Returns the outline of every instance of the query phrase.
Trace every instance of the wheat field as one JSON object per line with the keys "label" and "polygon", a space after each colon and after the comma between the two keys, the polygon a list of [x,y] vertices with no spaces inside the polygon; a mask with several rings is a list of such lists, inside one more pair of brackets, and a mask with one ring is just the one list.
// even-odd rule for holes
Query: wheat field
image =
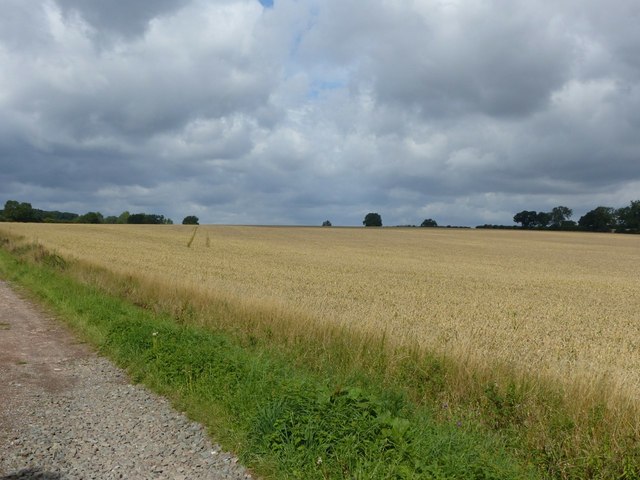
{"label": "wheat field", "polygon": [[577,233],[438,229],[395,229],[213,226],[200,226],[193,237],[193,227],[176,226],[2,224],[1,229],[39,243],[65,257],[78,259],[132,277],[162,283],[168,288],[187,288],[198,294],[256,306],[276,306],[283,311],[297,312],[307,321],[341,325],[369,336],[384,335],[397,343],[409,342],[465,360],[508,365],[523,372],[585,383],[607,381],[608,385],[631,400],[640,394],[640,236]]}

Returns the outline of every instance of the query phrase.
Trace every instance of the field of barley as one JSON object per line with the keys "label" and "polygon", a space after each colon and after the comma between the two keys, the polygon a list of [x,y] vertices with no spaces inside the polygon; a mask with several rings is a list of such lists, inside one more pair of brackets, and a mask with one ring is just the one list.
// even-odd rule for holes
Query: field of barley
{"label": "field of barley", "polygon": [[523,372],[566,381],[588,383],[607,381],[607,386],[630,400],[640,396],[640,237],[627,235],[481,230],[199,226],[192,240],[193,227],[177,226],[1,224],[0,229],[37,242],[65,257],[78,259],[135,278],[172,288],[185,288],[204,298],[225,299],[251,308],[264,307],[301,315],[300,330],[305,328],[304,322],[337,325],[378,338],[382,335],[396,343],[416,343],[428,349],[487,366],[503,363]]}

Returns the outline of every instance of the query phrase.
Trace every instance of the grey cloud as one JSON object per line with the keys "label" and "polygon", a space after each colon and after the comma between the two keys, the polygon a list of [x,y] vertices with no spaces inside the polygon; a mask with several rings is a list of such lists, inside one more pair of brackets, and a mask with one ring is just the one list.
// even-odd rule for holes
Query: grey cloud
{"label": "grey cloud", "polygon": [[[17,58],[13,89],[21,95],[13,100],[20,108],[34,111],[55,125],[67,125],[78,130],[77,135],[117,131],[121,133],[146,134],[180,127],[189,119],[201,117],[219,117],[241,111],[252,111],[265,105],[273,82],[273,73],[266,58],[261,53],[259,43],[248,40],[242,51],[227,48],[251,21],[237,16],[231,24],[225,26],[225,32],[209,36],[216,14],[219,7],[210,7],[212,19],[197,19],[199,13],[193,6],[165,19],[144,37],[113,45],[107,50],[96,50],[87,33],[70,20],[64,25],[71,34],[56,39],[39,53],[37,61],[32,59],[28,52],[14,51],[11,56]],[[136,4],[138,9],[152,17],[158,8],[143,8],[145,4]],[[21,73],[26,81],[25,85],[17,85]],[[192,44],[199,39],[198,32],[202,34],[202,43]],[[120,10],[109,4],[108,9]],[[41,30],[55,27],[46,25]]]}
{"label": "grey cloud", "polygon": [[39,8],[35,9],[31,2],[28,3],[20,0],[7,0],[3,2],[2,15],[0,15],[0,46],[10,51],[29,49],[47,44],[51,40],[51,36],[45,27],[46,19],[44,10]]}
{"label": "grey cloud", "polygon": [[[621,72],[624,76],[632,75],[637,79],[640,72],[640,60],[637,54],[640,44],[640,39],[637,33],[637,27],[640,20],[640,5],[635,0],[621,0],[607,4],[593,0],[586,2],[574,2],[572,12],[578,20],[576,30],[581,34],[583,42],[591,44],[593,49],[599,47],[605,54],[601,56],[609,59],[611,63],[601,66],[625,69]],[[619,73],[615,71],[599,71],[602,75]]]}
{"label": "grey cloud", "polygon": [[360,224],[365,213],[377,209],[386,224],[418,223],[429,216],[445,224],[509,223],[515,209],[548,209],[560,203],[578,210],[601,203],[626,204],[637,193],[640,180],[640,98],[638,57],[632,53],[640,48],[637,1],[625,0],[606,6],[594,0],[463,2],[400,2],[341,0],[282,0],[265,10],[256,0],[119,2],[68,0],[33,2],[6,0],[0,24],[0,197],[30,201],[37,207],[118,213],[122,210],[151,210],[179,220],[186,214],[197,214],[203,222],[317,224],[328,218],[335,224]]}
{"label": "grey cloud", "polygon": [[[158,138],[170,136],[192,150],[188,153],[178,152],[178,159],[241,155],[251,149],[252,138],[244,127],[205,131],[209,138],[182,138],[189,128],[198,123],[230,122],[257,111],[261,118],[269,118],[268,94],[272,83],[270,69],[256,49],[260,45],[247,43],[245,52],[224,49],[216,53],[242,25],[226,25],[227,34],[219,34],[210,42],[191,46],[189,36],[181,37],[182,29],[198,11],[182,12],[186,18],[166,19],[142,37],[101,50],[95,49],[86,31],[71,19],[61,20],[63,25],[53,26],[55,12],[46,12],[45,3],[33,15],[43,20],[39,30],[46,32],[56,28],[66,28],[69,34],[57,37],[52,44],[33,48],[37,56],[26,50],[12,51],[9,58],[15,67],[6,78],[6,109],[0,136],[3,140],[2,152],[15,176],[24,175],[25,163],[15,163],[15,158],[23,157],[33,172],[25,183],[73,186],[127,183],[152,185],[172,174],[177,177],[199,170],[186,165],[162,164],[167,142],[156,142]],[[22,5],[16,4],[10,12],[15,18],[23,14]],[[158,12],[153,8],[143,12],[151,17]],[[168,41],[163,35],[177,35],[176,40]],[[196,27],[207,29],[205,20]],[[17,118],[23,123],[21,128],[15,126]],[[86,8],[103,8],[88,4]]]}
{"label": "grey cloud", "polygon": [[[302,54],[350,64],[357,72],[355,82],[372,86],[378,101],[398,103],[405,108],[418,107],[426,117],[458,115],[471,111],[497,116],[523,115],[544,107],[552,92],[563,84],[571,68],[572,41],[555,21],[553,15],[542,9],[524,8],[524,2],[501,2],[450,4],[427,2],[423,8],[410,9],[390,2],[363,11],[359,2],[330,2],[301,47]],[[357,19],[352,18],[357,10]]]}
{"label": "grey cloud", "polygon": [[104,30],[127,36],[141,34],[146,30],[149,21],[158,16],[173,11],[185,3],[179,0],[112,0],[107,2],[99,0],[56,0],[67,15],[77,13],[86,21],[99,31]]}

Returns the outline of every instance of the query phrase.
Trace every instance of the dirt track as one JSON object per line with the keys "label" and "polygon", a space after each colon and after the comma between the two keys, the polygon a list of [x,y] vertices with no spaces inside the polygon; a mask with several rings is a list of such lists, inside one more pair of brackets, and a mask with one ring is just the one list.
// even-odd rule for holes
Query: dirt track
{"label": "dirt track", "polygon": [[19,431],[23,424],[21,413],[25,406],[33,401],[40,394],[46,393],[55,394],[70,389],[74,385],[75,379],[70,367],[75,361],[89,358],[93,355],[89,348],[78,341],[62,324],[17,295],[4,282],[0,282],[0,386],[0,446],[5,441],[9,432]]}
{"label": "dirt track", "polygon": [[0,480],[33,479],[129,478],[133,479],[178,478],[249,479],[250,475],[231,454],[221,452],[219,446],[210,443],[203,428],[171,408],[167,401],[138,386],[130,385],[125,374],[80,342],[58,321],[11,290],[6,283],[0,281]]}

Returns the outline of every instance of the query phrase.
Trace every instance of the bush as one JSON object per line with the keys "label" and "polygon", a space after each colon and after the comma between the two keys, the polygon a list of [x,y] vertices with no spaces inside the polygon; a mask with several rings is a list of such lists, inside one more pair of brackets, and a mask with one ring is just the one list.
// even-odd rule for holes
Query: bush
{"label": "bush", "polygon": [[183,219],[182,224],[185,225],[199,225],[199,218],[196,216],[190,215],[192,216],[187,216]]}
{"label": "bush", "polygon": [[425,219],[420,226],[423,227],[437,227],[438,225],[436,221],[432,219]]}
{"label": "bush", "polygon": [[381,227],[382,225],[382,221],[381,216],[377,213],[368,213],[365,217],[363,221],[364,226],[367,227]]}

